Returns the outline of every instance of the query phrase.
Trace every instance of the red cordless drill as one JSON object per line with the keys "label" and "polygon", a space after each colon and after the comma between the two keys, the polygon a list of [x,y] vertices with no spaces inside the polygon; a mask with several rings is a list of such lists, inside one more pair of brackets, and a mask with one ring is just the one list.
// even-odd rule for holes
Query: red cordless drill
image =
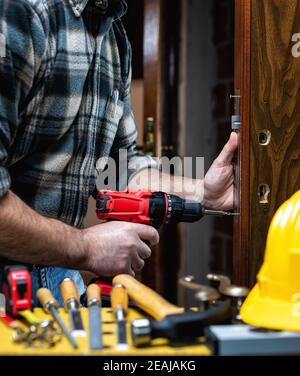
{"label": "red cordless drill", "polygon": [[[122,192],[104,190],[98,192],[97,199],[96,208],[97,217],[101,220],[115,220],[136,223],[151,225],[158,229],[163,225],[182,222],[195,222],[199,220],[205,215],[215,215],[220,216],[229,215],[237,215],[237,214],[223,211],[207,210],[199,203],[185,200],[177,196],[161,192],[155,192],[147,190],[128,191]],[[106,281],[96,279],[92,281],[102,288],[102,295],[109,295],[112,286]]]}
{"label": "red cordless drill", "polygon": [[187,222],[191,223],[199,220],[205,215],[215,215],[219,216],[230,215],[236,215],[235,213],[205,209],[200,203],[189,201],[181,198],[177,196],[161,192],[153,192],[148,190],[128,191],[125,192],[105,191],[98,192],[96,208],[97,215],[100,220],[116,220],[135,223],[147,224],[153,226],[158,229],[163,225],[172,223]]}

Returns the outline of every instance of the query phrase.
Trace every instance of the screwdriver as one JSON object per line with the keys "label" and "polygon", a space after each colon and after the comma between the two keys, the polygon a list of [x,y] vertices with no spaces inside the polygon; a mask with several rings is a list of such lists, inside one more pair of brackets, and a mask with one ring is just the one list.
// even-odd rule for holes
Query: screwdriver
{"label": "screwdriver", "polygon": [[126,290],[124,286],[120,284],[114,284],[111,293],[111,305],[116,319],[117,329],[117,350],[126,350],[128,347],[127,341],[126,324],[126,316],[128,309],[128,295]]}
{"label": "screwdriver", "polygon": [[86,334],[84,330],[83,324],[80,312],[80,304],[77,289],[74,281],[69,278],[65,278],[60,285],[61,294],[65,305],[65,309],[69,314],[70,323],[71,323],[72,332],[74,336],[85,336]]}
{"label": "screwdriver", "polygon": [[101,291],[98,285],[94,284],[90,284],[87,289],[87,304],[89,312],[89,338],[90,350],[96,350],[103,349],[103,343],[102,339],[103,333],[102,333],[101,310]]}
{"label": "screwdriver", "polygon": [[40,288],[37,292],[37,297],[39,300],[42,306],[46,312],[50,312],[53,317],[56,321],[59,326],[74,349],[75,349],[79,348],[75,340],[72,335],[68,330],[65,324],[59,315],[58,310],[59,305],[48,289],[44,288]]}

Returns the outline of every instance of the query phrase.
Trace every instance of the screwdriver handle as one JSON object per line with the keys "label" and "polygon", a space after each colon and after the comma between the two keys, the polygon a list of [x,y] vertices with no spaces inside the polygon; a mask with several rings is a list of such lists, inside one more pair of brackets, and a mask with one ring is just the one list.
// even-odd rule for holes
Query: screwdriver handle
{"label": "screwdriver handle", "polygon": [[167,316],[174,314],[183,313],[184,309],[174,305],[170,303],[163,298],[158,294],[129,275],[118,275],[113,280],[113,284],[119,284],[123,285],[126,289],[129,296],[136,304],[140,308],[146,312],[151,316],[157,320],[161,320]]}
{"label": "screwdriver handle", "polygon": [[125,287],[121,284],[114,284],[112,289],[111,292],[111,305],[115,313],[119,307],[123,307],[122,308],[126,314],[128,310],[128,295]]}
{"label": "screwdriver handle", "polygon": [[87,305],[89,306],[95,304],[101,305],[101,291],[100,287],[96,284],[90,284],[87,288],[87,292],[86,290],[87,296]]}
{"label": "screwdriver handle", "polygon": [[37,297],[41,304],[43,308],[47,311],[49,311],[49,307],[51,306],[55,308],[58,308],[58,303],[54,297],[53,296],[49,289],[45,288],[39,288],[37,292]]}
{"label": "screwdriver handle", "polygon": [[66,307],[69,301],[72,300],[76,301],[77,304],[79,304],[79,301],[77,289],[75,284],[74,281],[69,278],[66,278],[61,282],[60,287],[61,293],[64,303],[65,307]]}

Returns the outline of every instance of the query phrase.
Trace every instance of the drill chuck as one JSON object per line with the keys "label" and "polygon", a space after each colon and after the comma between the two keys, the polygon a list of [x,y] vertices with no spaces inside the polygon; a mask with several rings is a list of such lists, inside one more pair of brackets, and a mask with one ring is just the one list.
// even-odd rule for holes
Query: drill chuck
{"label": "drill chuck", "polygon": [[190,223],[195,222],[199,220],[203,217],[203,209],[200,203],[188,201],[181,198],[177,196],[171,195],[167,195],[168,205],[168,212],[165,224],[166,223],[174,223],[185,222]]}

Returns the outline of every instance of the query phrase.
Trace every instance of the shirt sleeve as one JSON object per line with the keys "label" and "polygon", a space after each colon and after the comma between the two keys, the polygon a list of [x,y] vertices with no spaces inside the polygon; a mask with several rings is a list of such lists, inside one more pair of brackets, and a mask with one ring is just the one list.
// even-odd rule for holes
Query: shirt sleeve
{"label": "shirt sleeve", "polygon": [[10,153],[14,139],[17,133],[21,115],[24,108],[28,102],[34,82],[39,71],[46,44],[46,40],[44,28],[37,9],[33,8],[28,1],[16,0],[0,0],[0,198],[10,189],[11,183],[10,175],[8,170]]}
{"label": "shirt sleeve", "polygon": [[158,164],[151,156],[140,153],[137,149],[137,129],[131,103],[131,72],[130,72],[125,90],[124,105],[124,112],[119,124],[116,136],[112,149],[112,155],[117,163],[120,149],[126,152],[128,169],[123,174],[120,170],[119,172],[118,190],[122,190],[126,188],[131,178],[140,171],[147,168],[159,168]]}

